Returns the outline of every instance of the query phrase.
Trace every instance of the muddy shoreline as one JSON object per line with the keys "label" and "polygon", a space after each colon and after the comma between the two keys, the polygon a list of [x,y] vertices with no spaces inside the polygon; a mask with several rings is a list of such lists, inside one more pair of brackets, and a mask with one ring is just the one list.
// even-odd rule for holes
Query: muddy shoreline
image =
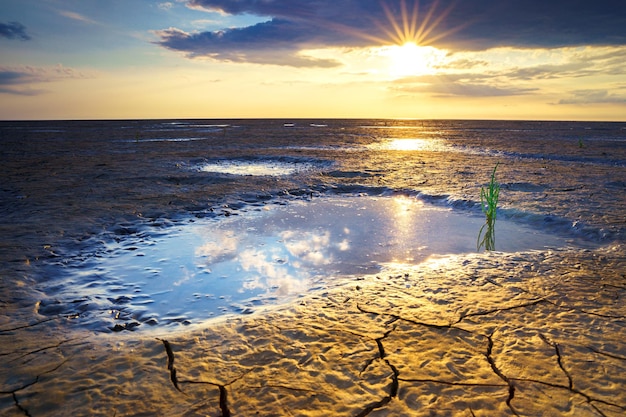
{"label": "muddy shoreline", "polygon": [[[343,415],[348,416],[417,415],[547,415],[616,416],[625,413],[626,321],[626,269],[624,208],[626,204],[626,147],[605,142],[579,147],[577,141],[556,149],[538,141],[498,142],[491,145],[492,153],[425,151],[384,153],[367,147],[375,138],[338,129],[327,133],[326,147],[309,147],[308,130],[284,132],[268,142],[230,128],[207,130],[200,140],[162,141],[169,132],[146,132],[139,124],[103,138],[97,123],[79,123],[61,136],[48,128],[36,133],[2,125],[1,267],[0,364],[4,382],[0,388],[0,410],[8,416],[65,414],[82,415]],[[345,285],[306,295],[291,304],[249,316],[226,317],[178,330],[97,334],[80,327],[80,314],[41,315],[39,310],[47,294],[37,293],[47,264],[63,263],[65,258],[98,249],[101,242],[192,218],[233,214],[250,204],[365,188],[417,193],[461,209],[473,206],[495,162],[501,162],[502,209],[569,221],[602,243],[599,249],[476,254],[442,257],[418,265],[369,275],[346,277]],[[240,182],[228,175],[208,176],[194,167],[205,160],[240,158],[295,158],[327,161],[333,168],[285,177],[252,177]],[[197,137],[199,132],[176,130],[176,138]],[[339,143],[361,149],[355,153],[332,148]],[[532,158],[509,157],[510,153],[540,155]]]}

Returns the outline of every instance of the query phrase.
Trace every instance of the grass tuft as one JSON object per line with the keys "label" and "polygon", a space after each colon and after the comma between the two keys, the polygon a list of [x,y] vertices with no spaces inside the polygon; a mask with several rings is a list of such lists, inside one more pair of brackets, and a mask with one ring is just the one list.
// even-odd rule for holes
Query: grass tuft
{"label": "grass tuft", "polygon": [[500,184],[497,182],[495,177],[497,168],[499,164],[498,162],[493,170],[490,182],[487,187],[481,187],[480,199],[482,210],[486,217],[486,221],[479,231],[477,242],[477,248],[479,252],[483,247],[488,251],[495,250],[495,225],[500,188]]}

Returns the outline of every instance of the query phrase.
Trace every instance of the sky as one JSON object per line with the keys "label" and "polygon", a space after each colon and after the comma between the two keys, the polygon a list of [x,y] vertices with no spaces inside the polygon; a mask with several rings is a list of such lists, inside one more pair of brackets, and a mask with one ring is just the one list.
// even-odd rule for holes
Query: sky
{"label": "sky", "polygon": [[357,118],[589,120],[626,121],[626,0],[169,0],[1,0],[0,5],[0,120],[69,119],[209,118]]}

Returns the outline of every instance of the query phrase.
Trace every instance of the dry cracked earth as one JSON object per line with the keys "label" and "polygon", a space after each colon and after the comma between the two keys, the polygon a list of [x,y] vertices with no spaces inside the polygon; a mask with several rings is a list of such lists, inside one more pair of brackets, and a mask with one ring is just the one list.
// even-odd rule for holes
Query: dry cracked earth
{"label": "dry cracked earth", "polygon": [[257,314],[221,319],[179,332],[150,333],[143,330],[104,335],[78,330],[73,317],[55,317],[16,325],[15,317],[0,322],[0,414],[13,417],[65,415],[82,416],[347,416],[621,416],[626,414],[626,261],[623,248],[618,246],[589,251],[558,251],[509,254],[493,253],[434,258],[417,266],[390,266],[382,274],[351,277],[337,286],[302,297],[292,303]]}

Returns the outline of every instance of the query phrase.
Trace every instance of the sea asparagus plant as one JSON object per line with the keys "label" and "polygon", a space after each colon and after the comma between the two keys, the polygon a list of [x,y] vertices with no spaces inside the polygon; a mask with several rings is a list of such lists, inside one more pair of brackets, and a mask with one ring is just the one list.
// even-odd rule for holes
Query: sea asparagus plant
{"label": "sea asparagus plant", "polygon": [[500,186],[495,177],[497,168],[500,163],[496,163],[492,173],[490,182],[487,188],[481,187],[480,199],[482,210],[486,217],[486,222],[480,229],[477,241],[477,248],[479,251],[483,247],[488,251],[495,250],[495,229],[496,212],[499,196]]}

